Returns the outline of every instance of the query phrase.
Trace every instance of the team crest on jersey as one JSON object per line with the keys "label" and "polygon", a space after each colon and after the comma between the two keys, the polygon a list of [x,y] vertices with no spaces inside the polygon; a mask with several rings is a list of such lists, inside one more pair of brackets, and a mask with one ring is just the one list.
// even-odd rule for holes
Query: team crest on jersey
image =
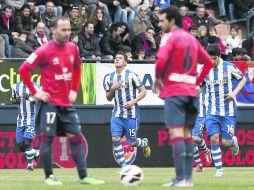
{"label": "team crest on jersey", "polygon": [[[121,142],[124,152],[124,158],[127,165],[130,165],[135,161],[137,153],[137,147],[133,147],[129,145],[125,136],[121,138]],[[113,155],[116,162],[120,165],[120,163],[116,157],[117,157],[114,152],[114,147],[112,147]]]}
{"label": "team crest on jersey", "polygon": [[228,75],[228,73],[227,72],[223,72],[223,77],[227,77]]}
{"label": "team crest on jersey", "polygon": [[60,63],[59,58],[54,58],[53,61],[53,65],[56,65]]}

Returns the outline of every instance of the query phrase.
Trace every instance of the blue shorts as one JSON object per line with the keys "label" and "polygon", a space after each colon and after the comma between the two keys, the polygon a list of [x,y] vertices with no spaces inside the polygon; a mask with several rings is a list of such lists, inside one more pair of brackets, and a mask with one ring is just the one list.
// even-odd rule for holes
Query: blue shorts
{"label": "blue shorts", "polygon": [[165,106],[164,110],[165,114],[166,126],[168,128],[181,126],[185,126],[193,129],[197,115],[197,110],[196,97],[182,96],[177,96],[175,97],[170,97],[166,99],[165,100]]}
{"label": "blue shorts", "polygon": [[19,122],[17,125],[16,132],[16,142],[18,143],[22,143],[26,137],[27,140],[28,139],[33,140],[35,137],[35,127],[33,126],[21,126]]}
{"label": "blue shorts", "polygon": [[118,136],[120,137],[125,136],[128,142],[132,142],[136,141],[137,135],[138,135],[139,123],[139,118],[134,119],[130,118],[126,119],[124,118],[120,118],[113,116],[112,115],[111,122],[111,135],[114,136]]}
{"label": "blue shorts", "polygon": [[222,138],[227,140],[231,140],[234,135],[234,133],[236,126],[236,117],[234,116],[224,116],[208,115],[207,113],[206,118],[206,126],[208,134],[208,136],[214,135],[215,134],[219,134],[221,131],[221,136]]}
{"label": "blue shorts", "polygon": [[192,132],[192,136],[199,137],[203,137],[203,132],[205,124],[205,117],[197,117],[194,128],[193,128]]}

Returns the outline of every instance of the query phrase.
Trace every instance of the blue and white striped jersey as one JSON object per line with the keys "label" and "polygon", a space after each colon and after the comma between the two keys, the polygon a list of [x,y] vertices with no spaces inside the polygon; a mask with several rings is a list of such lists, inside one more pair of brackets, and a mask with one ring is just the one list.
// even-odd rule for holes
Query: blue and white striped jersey
{"label": "blue and white striped jersey", "polygon": [[139,109],[137,104],[130,109],[128,109],[124,108],[124,103],[132,100],[136,98],[137,96],[137,89],[143,85],[139,78],[137,74],[127,69],[125,69],[122,73],[121,75],[117,75],[116,72],[111,73],[106,75],[104,79],[104,87],[107,92],[110,91],[110,90],[112,86],[115,81],[123,81],[123,83],[122,87],[115,91],[114,100],[115,101],[114,106],[113,113],[115,117],[130,118],[136,118],[140,117]]}
{"label": "blue and white striped jersey", "polygon": [[[35,100],[33,96],[26,85],[25,85],[22,81],[15,84],[14,85],[12,89],[12,97],[13,99],[17,99],[17,97],[21,97],[20,102],[18,108],[18,110],[17,123],[19,127],[34,126],[35,124],[35,117],[36,105]],[[24,97],[23,97],[23,93],[25,93],[29,94],[29,97],[27,101]],[[35,88],[39,89],[40,87],[38,84],[34,83]]]}
{"label": "blue and white striped jersey", "polygon": [[[198,116],[196,117],[205,117],[206,113],[207,99],[208,98],[207,95],[205,87],[197,97],[198,112]],[[201,72],[203,67],[203,65],[199,64],[198,64],[197,69],[197,71],[198,77]]]}
{"label": "blue and white striped jersey", "polygon": [[221,58],[219,65],[211,70],[205,81],[206,85],[206,89],[208,94],[208,103],[207,114],[223,116],[236,116],[237,112],[237,107],[235,101],[229,101],[225,95],[232,92],[234,90],[233,85],[233,80],[241,80],[243,77],[242,73],[236,68],[236,66],[229,62],[223,61]]}

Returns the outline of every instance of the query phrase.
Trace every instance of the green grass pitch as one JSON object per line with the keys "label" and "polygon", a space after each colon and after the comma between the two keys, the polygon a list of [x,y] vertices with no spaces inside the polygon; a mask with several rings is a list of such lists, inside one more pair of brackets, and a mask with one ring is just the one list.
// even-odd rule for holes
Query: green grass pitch
{"label": "green grass pitch", "polygon": [[[56,169],[54,170],[56,177],[62,181],[65,184],[61,186],[48,186],[43,183],[43,171],[40,169],[35,169],[34,174],[30,173],[25,173],[22,169],[16,170],[4,169],[0,170],[0,190],[129,190],[127,189],[136,190],[154,190],[167,189],[160,186],[174,176],[174,168],[143,168],[144,176],[144,181],[140,186],[134,187],[125,187],[120,184],[119,177],[120,168],[104,168],[102,169],[89,169],[89,174],[96,178],[105,180],[106,184],[98,186],[80,185],[82,184],[77,183],[77,172],[73,169]],[[194,174],[194,187],[186,189],[205,190],[254,190],[254,168],[246,168],[241,167],[237,168],[225,168],[225,176],[221,178],[214,178],[215,168],[205,168],[204,172]],[[175,189],[174,187],[169,189]]]}

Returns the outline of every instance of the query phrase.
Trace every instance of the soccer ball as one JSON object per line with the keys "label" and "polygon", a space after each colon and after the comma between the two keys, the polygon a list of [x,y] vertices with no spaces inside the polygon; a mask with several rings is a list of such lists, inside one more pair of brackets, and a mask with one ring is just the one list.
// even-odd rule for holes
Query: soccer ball
{"label": "soccer ball", "polygon": [[139,167],[135,165],[129,165],[127,166],[122,168],[122,170],[120,174],[120,179],[122,184],[126,186],[135,186],[141,184],[141,183],[143,180],[143,173],[140,167]]}

